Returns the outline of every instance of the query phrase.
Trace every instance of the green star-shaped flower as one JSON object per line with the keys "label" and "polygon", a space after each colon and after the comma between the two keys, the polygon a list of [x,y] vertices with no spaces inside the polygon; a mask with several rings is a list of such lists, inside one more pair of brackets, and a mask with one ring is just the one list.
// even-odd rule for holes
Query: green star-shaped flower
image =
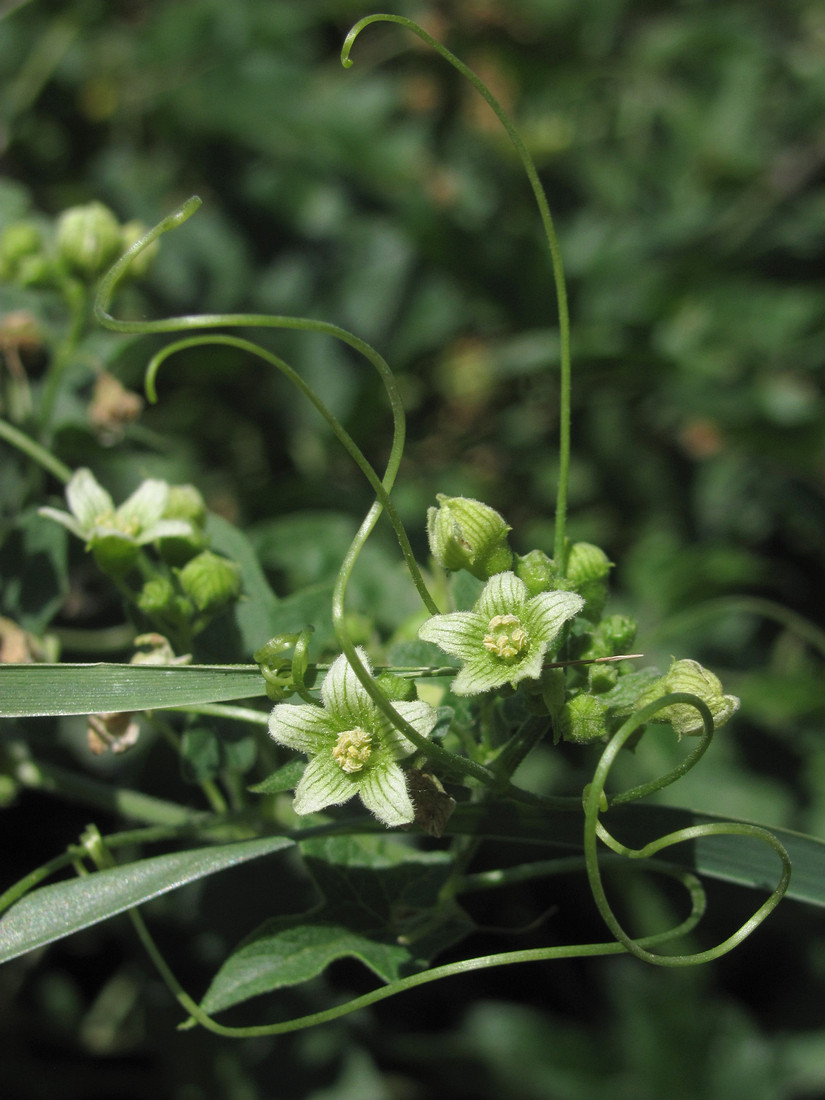
{"label": "green star-shaped flower", "polygon": [[419,638],[434,643],[447,653],[460,658],[464,664],[453,682],[453,691],[460,695],[472,695],[540,676],[546,652],[564,624],[582,609],[585,601],[578,594],[566,591],[543,592],[531,598],[525,584],[511,571],[491,576],[472,610],[433,616],[419,629]]}
{"label": "green star-shaped flower", "polygon": [[76,471],[66,487],[66,497],[71,513],[48,507],[39,508],[39,514],[59,522],[80,539],[94,552],[102,564],[112,568],[131,564],[139,547],[160,538],[173,537],[193,537],[194,529],[188,520],[163,518],[169,499],[170,487],[165,481],[148,478],[121,506],[115,508],[111,495],[101,487],[89,469],[81,468]]}
{"label": "green star-shaped flower", "polygon": [[[404,772],[397,761],[411,754],[416,748],[377,707],[342,654],[332,664],[320,688],[323,705],[278,703],[273,709],[269,721],[269,734],[280,744],[306,754],[311,758],[295,791],[294,810],[300,814],[316,812],[329,806],[342,804],[357,794],[368,809],[387,826],[410,824],[414,817],[414,807],[408,791]],[[432,730],[437,718],[435,710],[423,701],[393,702],[398,714],[426,738]],[[365,652],[359,648],[358,655],[372,676],[372,670]]]}

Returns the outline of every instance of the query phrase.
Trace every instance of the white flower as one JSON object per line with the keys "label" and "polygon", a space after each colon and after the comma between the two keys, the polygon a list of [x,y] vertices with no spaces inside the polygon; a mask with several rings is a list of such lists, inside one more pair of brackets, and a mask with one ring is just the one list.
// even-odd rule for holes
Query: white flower
{"label": "white flower", "polygon": [[147,479],[123,504],[116,508],[110,494],[101,487],[89,469],[81,468],[76,471],[67,485],[66,496],[71,513],[48,507],[39,508],[39,514],[57,521],[86,543],[101,563],[113,567],[132,564],[139,546],[167,537],[193,537],[193,525],[184,519],[163,519],[169,500],[170,485],[161,480]]}
{"label": "white flower", "polygon": [[583,609],[584,601],[580,595],[567,591],[543,592],[531,598],[525,584],[512,572],[494,574],[487,583],[473,609],[434,616],[420,627],[419,638],[434,643],[447,653],[460,658],[464,664],[453,682],[453,691],[460,695],[477,694],[527,679],[537,679],[541,674],[546,652],[566,622]]}
{"label": "white flower", "polygon": [[[357,794],[368,809],[387,826],[410,824],[414,817],[414,807],[408,791],[404,772],[397,761],[415,752],[415,747],[376,706],[342,653],[327,672],[321,688],[322,705],[279,703],[273,708],[269,722],[269,733],[277,743],[311,756],[295,792],[294,810],[300,814],[306,814],[344,803]],[[435,710],[421,701],[393,702],[399,715],[425,737],[433,730],[437,716]],[[359,647],[358,654],[371,676],[372,671],[366,654]]]}

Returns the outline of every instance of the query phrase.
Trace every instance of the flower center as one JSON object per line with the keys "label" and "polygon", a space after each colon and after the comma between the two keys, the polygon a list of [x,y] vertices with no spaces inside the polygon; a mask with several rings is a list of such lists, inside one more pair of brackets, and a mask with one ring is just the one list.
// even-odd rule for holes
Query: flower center
{"label": "flower center", "polygon": [[354,773],[362,770],[369,759],[372,751],[372,738],[368,732],[357,727],[339,734],[335,745],[332,751],[333,758],[346,773]]}
{"label": "flower center", "polygon": [[488,632],[485,636],[483,642],[485,649],[502,659],[511,659],[516,657],[524,651],[528,644],[528,637],[517,616],[511,614],[494,616],[490,621],[488,627]]}
{"label": "flower center", "polygon": [[139,521],[135,518],[127,518],[123,516],[119,516],[116,512],[110,510],[100,514],[95,520],[93,526],[96,527],[109,527],[122,532],[131,538],[136,537],[140,532],[141,526]]}

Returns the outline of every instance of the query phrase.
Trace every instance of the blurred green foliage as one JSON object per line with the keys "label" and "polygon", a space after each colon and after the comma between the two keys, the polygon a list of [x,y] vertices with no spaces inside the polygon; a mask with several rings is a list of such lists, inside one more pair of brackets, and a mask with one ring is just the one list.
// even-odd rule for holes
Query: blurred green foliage
{"label": "blurred green foliage", "polygon": [[[819,0],[692,0],[408,0],[388,7],[420,21],[486,79],[519,124],[546,184],[566,261],[574,329],[574,440],[570,535],[602,545],[616,563],[617,607],[641,620],[640,647],[666,668],[671,653],[707,662],[744,701],[736,725],[716,739],[714,759],[679,797],[688,804],[825,834],[825,759],[820,662],[783,624],[729,605],[690,620],[703,601],[745,593],[771,599],[822,622],[825,555],[825,129],[825,12]],[[359,41],[348,73],[336,57],[348,25],[370,10],[352,0],[116,0],[34,0],[11,6],[0,24],[0,227],[24,217],[45,231],[65,206],[102,200],[123,220],[153,224],[194,191],[205,199],[199,215],[165,240],[150,275],[118,296],[118,314],[138,317],[237,309],[308,316],[339,323],[376,345],[399,374],[410,418],[408,452],[395,496],[424,557],[423,516],[438,491],[481,498],[504,513],[524,545],[551,548],[557,441],[556,322],[550,269],[528,185],[486,106],[397,28],[381,27]],[[807,1097],[825,1089],[825,1048],[819,1036],[825,944],[821,929],[796,912],[712,974],[679,978],[629,964],[518,971],[521,997],[509,977],[463,979],[442,991],[436,1012],[423,993],[372,1016],[261,1047],[172,1034],[173,1012],[134,1008],[147,982],[112,929],[82,936],[61,969],[25,962],[0,974],[2,1011],[10,1011],[15,982],[34,966],[26,994],[9,1021],[11,1096],[53,1096],[56,1077],[31,1044],[35,1027],[52,1063],[68,1055],[81,1020],[80,1061],[58,1078],[61,1096],[270,1096],[346,1100],[352,1097],[588,1097],[608,1086],[614,1096]],[[184,354],[161,372],[159,404],[107,433],[88,419],[91,388],[102,366],[134,390],[156,341],[89,330],[66,373],[49,427],[35,419],[46,347],[57,346],[70,321],[58,294],[1,284],[2,412],[71,466],[89,465],[119,500],[148,475],[198,485],[213,510],[243,527],[279,594],[310,583],[325,592],[370,492],[318,418],[279,378],[225,348]],[[33,521],[32,501],[58,488],[0,441],[3,607],[31,631],[109,623],[115,601],[89,581],[81,555]],[[279,333],[263,340],[304,374],[378,465],[388,449],[389,417],[374,378],[350,355],[319,336]],[[376,540],[352,599],[377,610],[380,629],[396,630],[416,603],[386,605],[400,568],[390,540]],[[201,903],[225,916],[229,900],[190,890],[191,903],[156,902],[174,958]],[[202,932],[193,953],[213,962],[223,948]],[[771,1003],[780,972],[800,993]],[[37,575],[13,576],[21,555],[39,564]],[[23,312],[35,323],[23,338],[8,317]],[[27,835],[53,835],[46,820],[33,827],[21,805]],[[520,924],[518,903],[488,923]],[[77,618],[63,597],[85,591]],[[357,988],[358,977],[342,969],[340,988]]]}

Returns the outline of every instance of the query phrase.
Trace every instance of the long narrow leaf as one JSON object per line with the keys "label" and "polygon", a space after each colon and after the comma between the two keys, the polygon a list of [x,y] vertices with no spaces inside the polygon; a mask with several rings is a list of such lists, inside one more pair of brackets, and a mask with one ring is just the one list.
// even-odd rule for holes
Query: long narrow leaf
{"label": "long narrow leaf", "polygon": [[98,664],[6,664],[0,666],[0,717],[42,716],[137,711],[250,698],[264,694],[264,682],[256,666],[156,666],[102,663]]}
{"label": "long narrow leaf", "polygon": [[271,837],[154,857],[36,889],[16,903],[0,921],[0,962],[4,962],[81,930],[185,884],[251,860],[292,846],[292,841],[282,837]]}

